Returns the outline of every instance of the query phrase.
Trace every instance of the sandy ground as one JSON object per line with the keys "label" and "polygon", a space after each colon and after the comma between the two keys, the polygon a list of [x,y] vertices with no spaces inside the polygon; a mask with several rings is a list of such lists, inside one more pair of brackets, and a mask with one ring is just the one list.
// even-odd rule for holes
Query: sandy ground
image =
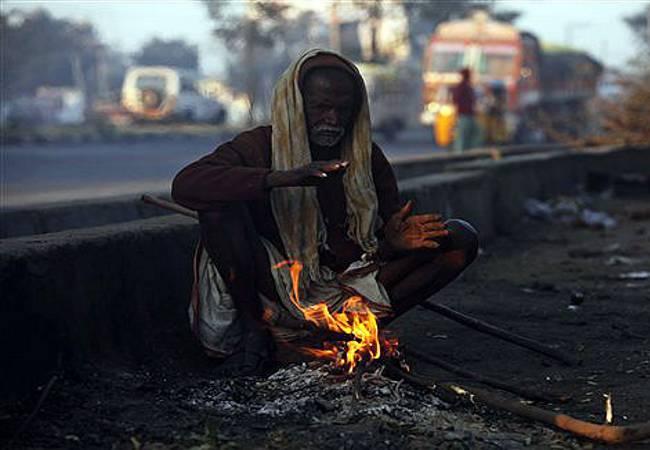
{"label": "sandy ground", "polygon": [[[612,396],[614,424],[622,425],[650,420],[650,279],[624,279],[650,269],[650,217],[631,220],[628,211],[649,209],[649,196],[598,200],[594,206],[612,214],[618,221],[616,228],[606,231],[528,220],[514,235],[500,238],[484,248],[481,257],[463,277],[435,297],[435,301],[555,347],[579,358],[583,362],[573,368],[462,326],[419,307],[394,323],[403,343],[474,371],[543,393],[571,396],[567,403],[537,405],[597,423],[604,423],[604,394]],[[370,402],[375,395],[368,391],[357,412],[349,404],[349,393],[329,400],[327,388],[315,392],[313,386],[286,391],[289,381],[277,388],[263,380],[214,381],[212,365],[196,353],[179,358],[178,351],[162,356],[156,363],[138,367],[96,365],[65,373],[53,386],[37,416],[12,444],[19,448],[383,448],[597,448],[601,446],[510,415],[471,404],[439,404],[427,394],[404,388],[401,407],[415,409],[426,403],[433,409],[420,410],[407,421],[398,421],[396,405],[380,416]],[[0,412],[0,442],[10,437],[33,409],[39,395]],[[440,381],[468,381],[434,367],[413,360],[414,371]],[[260,414],[272,404],[287,404],[303,402],[288,414]],[[650,441],[625,448],[650,448]],[[263,395],[267,404],[258,404]],[[303,393],[296,401],[296,391]]]}

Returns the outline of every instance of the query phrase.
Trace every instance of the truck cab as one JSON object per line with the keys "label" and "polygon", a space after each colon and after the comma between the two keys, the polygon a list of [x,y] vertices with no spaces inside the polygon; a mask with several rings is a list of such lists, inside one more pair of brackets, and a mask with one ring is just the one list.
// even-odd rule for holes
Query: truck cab
{"label": "truck cab", "polygon": [[[522,39],[521,33],[511,24],[494,20],[484,11],[476,11],[470,18],[441,23],[436,29],[426,49],[423,61],[423,108],[420,119],[423,124],[434,126],[439,119],[448,127],[453,127],[453,118],[455,114],[451,94],[452,89],[460,80],[459,70],[466,67],[471,71],[473,85],[477,94],[477,108],[480,113],[484,109],[482,103],[488,96],[491,86],[502,86],[505,92],[505,118],[507,134],[511,136],[516,128],[523,101],[531,101],[539,97],[539,88],[536,55],[528,49],[531,44],[530,39]],[[450,134],[451,130],[434,130],[437,137]]]}

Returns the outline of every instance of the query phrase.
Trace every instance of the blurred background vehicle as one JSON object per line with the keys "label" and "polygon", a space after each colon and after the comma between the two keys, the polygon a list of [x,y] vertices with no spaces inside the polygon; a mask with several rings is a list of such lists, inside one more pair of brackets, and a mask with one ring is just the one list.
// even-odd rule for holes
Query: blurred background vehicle
{"label": "blurred background vehicle", "polygon": [[444,146],[451,143],[455,112],[451,100],[451,90],[460,80],[459,71],[466,66],[471,70],[473,83],[477,96],[477,107],[480,123],[489,123],[489,111],[495,112],[494,103],[503,100],[503,124],[495,135],[497,142],[540,142],[553,139],[553,133],[580,136],[587,132],[585,120],[579,120],[587,113],[589,102],[595,95],[603,65],[586,53],[565,47],[542,47],[534,34],[518,30],[513,24],[493,19],[486,11],[475,11],[470,17],[440,23],[431,37],[423,57],[423,109],[420,117],[422,123],[434,127],[434,135],[438,144]]}
{"label": "blurred background vehicle", "polygon": [[200,94],[196,88],[197,76],[186,70],[162,66],[134,66],[127,71],[122,88],[122,105],[134,118],[147,121],[178,120],[189,122],[207,122],[219,124],[224,122],[226,117],[226,110],[220,102]]}
{"label": "blurred background vehicle", "polygon": [[385,64],[360,62],[356,63],[365,83],[368,96],[370,112],[373,130],[383,134],[388,141],[395,139],[400,132],[412,126],[417,120],[417,112],[410,101],[406,101],[414,90],[412,80],[418,76],[418,70],[405,64]]}

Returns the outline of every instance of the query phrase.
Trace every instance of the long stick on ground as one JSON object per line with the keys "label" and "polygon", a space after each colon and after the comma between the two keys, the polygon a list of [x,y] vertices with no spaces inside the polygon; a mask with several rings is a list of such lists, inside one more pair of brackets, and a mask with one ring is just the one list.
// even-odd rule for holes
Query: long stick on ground
{"label": "long stick on ground", "polygon": [[541,343],[531,339],[505,330],[496,326],[459,312],[443,305],[436,303],[426,301],[420,304],[423,308],[436,312],[450,319],[477,330],[548,356],[571,366],[575,365],[579,362],[575,358]]}
{"label": "long stick on ground", "polygon": [[[580,420],[567,415],[557,413],[519,402],[521,401],[507,399],[483,389],[466,387],[452,384],[443,384],[446,393],[450,390],[454,392],[457,397],[461,398],[469,396],[473,401],[477,400],[493,408],[504,410],[523,417],[550,425],[571,433],[575,435],[610,444],[616,444],[633,442],[650,438],[650,422],[646,422],[627,426],[617,426],[593,423]],[[424,381],[421,377],[405,373],[393,367],[387,372],[395,377],[400,377],[409,383],[430,390],[434,390],[434,383]]]}
{"label": "long stick on ground", "polygon": [[499,380],[476,373],[447,362],[434,356],[428,355],[408,347],[402,346],[402,350],[408,355],[415,358],[435,365],[449,372],[468,378],[472,379],[486,385],[494,387],[520,396],[525,399],[542,401],[547,402],[551,402],[555,401],[564,402],[569,398],[562,397],[554,398],[550,398],[530,390],[505,383]]}

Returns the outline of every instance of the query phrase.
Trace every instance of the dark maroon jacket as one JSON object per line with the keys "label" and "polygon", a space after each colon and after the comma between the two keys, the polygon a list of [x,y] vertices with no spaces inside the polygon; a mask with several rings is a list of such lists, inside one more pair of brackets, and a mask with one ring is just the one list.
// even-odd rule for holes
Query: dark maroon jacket
{"label": "dark maroon jacket", "polygon": [[453,88],[452,93],[453,101],[459,115],[474,115],[474,104],[475,98],[473,89],[469,81],[463,80]]}
{"label": "dark maroon jacket", "polygon": [[[178,173],[172,184],[172,197],[178,203],[193,210],[202,211],[214,209],[224,202],[245,202],[249,209],[258,233],[270,241],[279,249],[283,249],[277,227],[272,212],[269,192],[264,183],[265,177],[271,170],[271,126],[262,126],[242,133],[232,140],[221,145],[213,152],[190,164]],[[327,179],[324,184],[318,187],[318,199],[327,229],[329,253],[321,253],[321,262],[336,270],[344,269],[348,264],[360,257],[361,249],[346,234],[346,220],[347,216],[342,178],[338,176]],[[379,146],[373,143],[372,154],[372,172],[377,194],[379,215],[385,221],[399,209],[399,198],[396,180],[391,167]]]}

